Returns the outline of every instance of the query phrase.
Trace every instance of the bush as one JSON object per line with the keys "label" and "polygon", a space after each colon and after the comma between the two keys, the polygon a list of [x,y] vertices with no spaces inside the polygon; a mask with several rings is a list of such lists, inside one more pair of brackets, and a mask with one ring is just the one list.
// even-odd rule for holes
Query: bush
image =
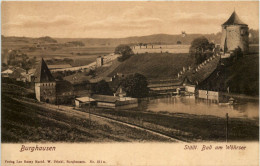
{"label": "bush", "polygon": [[122,45],[124,44],[117,46],[115,49],[114,53],[116,54],[120,54],[123,56],[119,57],[118,56],[118,61],[122,62],[123,61],[124,61],[129,58],[133,55],[133,52],[131,48],[129,47],[131,46],[126,45]]}

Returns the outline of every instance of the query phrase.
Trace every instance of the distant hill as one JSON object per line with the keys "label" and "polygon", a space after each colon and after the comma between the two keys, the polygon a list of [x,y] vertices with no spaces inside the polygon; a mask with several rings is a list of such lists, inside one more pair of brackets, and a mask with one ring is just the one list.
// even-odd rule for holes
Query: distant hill
{"label": "distant hill", "polygon": [[41,37],[35,40],[37,40],[41,42],[52,43],[56,43],[58,42],[54,39],[48,36],[44,36],[46,37]]}
{"label": "distant hill", "polygon": [[6,37],[2,35],[1,38],[3,43],[6,42],[22,43],[26,43],[30,44],[31,43],[39,43],[37,42],[46,43],[57,43],[57,41],[55,39],[48,36],[36,38],[24,37],[17,37],[13,36],[9,37]]}
{"label": "distant hill", "polygon": [[183,44],[189,44],[193,41],[192,40],[200,36],[205,36],[209,41],[213,41],[216,43],[220,43],[221,33],[216,33],[218,34],[188,34],[184,37],[181,36],[181,35],[157,34],[145,36],[138,36],[122,38],[54,38],[60,43],[64,43],[77,40],[78,41],[82,41],[87,46],[93,45],[112,46],[116,46],[120,44],[128,44],[133,45],[141,43],[152,44],[177,44],[178,41],[182,43]]}

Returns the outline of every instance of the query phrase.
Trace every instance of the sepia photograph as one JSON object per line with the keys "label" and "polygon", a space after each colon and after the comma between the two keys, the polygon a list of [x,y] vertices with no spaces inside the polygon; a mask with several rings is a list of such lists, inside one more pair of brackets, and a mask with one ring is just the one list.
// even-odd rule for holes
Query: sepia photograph
{"label": "sepia photograph", "polygon": [[[258,141],[259,133],[258,95],[259,89],[258,22],[258,2],[245,2],[253,7],[247,12],[249,7],[237,2],[225,3],[215,7],[215,2],[195,2],[196,8],[189,2],[63,2],[2,2],[2,30],[1,43],[2,69],[1,73],[2,113],[2,142],[103,142],[168,141],[172,142],[185,141],[189,142],[206,141]],[[216,10],[207,10],[213,5]],[[187,13],[187,7],[194,10]]]}
{"label": "sepia photograph", "polygon": [[[188,143],[181,149],[188,150],[196,149],[196,143],[227,143],[225,149],[244,150],[246,147],[231,143],[238,142],[259,144],[259,1],[127,1],[2,1],[1,6],[1,144],[20,144],[19,151],[56,151],[54,146],[43,147],[45,144],[60,143],[72,144],[119,143],[162,143],[179,144]],[[6,160],[6,164],[13,163]]]}

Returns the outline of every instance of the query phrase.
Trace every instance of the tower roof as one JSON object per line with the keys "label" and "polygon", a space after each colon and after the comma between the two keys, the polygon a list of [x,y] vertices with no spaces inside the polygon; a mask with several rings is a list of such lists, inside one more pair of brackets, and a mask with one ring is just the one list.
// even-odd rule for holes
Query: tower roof
{"label": "tower roof", "polygon": [[240,20],[238,16],[235,11],[234,11],[227,21],[221,25],[248,25],[246,24]]}
{"label": "tower roof", "polygon": [[54,82],[55,80],[52,75],[45,62],[43,58],[42,58],[39,64],[36,69],[35,74],[35,82],[41,83],[50,82]]}

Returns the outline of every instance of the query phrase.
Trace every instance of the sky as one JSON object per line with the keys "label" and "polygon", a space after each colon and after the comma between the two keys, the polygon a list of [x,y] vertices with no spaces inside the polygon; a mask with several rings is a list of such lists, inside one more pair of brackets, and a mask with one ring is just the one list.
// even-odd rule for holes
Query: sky
{"label": "sky", "polygon": [[252,1],[240,2],[236,1],[222,2],[204,2],[200,1],[194,2],[188,2],[168,1],[160,2],[156,1],[130,2],[113,2],[97,1],[95,2],[85,1],[70,2],[66,1],[60,2],[61,1],[51,2],[46,1],[38,2],[24,2],[4,1],[1,5],[1,13],[2,35],[9,36],[17,36],[36,37],[47,36],[65,38],[118,38],[132,36],[142,36],[154,34],[180,34],[183,30],[188,34],[200,33],[205,34],[221,32],[221,26],[230,16],[234,10],[242,21],[248,24],[249,28],[258,29],[259,23],[259,5],[258,1]]}

